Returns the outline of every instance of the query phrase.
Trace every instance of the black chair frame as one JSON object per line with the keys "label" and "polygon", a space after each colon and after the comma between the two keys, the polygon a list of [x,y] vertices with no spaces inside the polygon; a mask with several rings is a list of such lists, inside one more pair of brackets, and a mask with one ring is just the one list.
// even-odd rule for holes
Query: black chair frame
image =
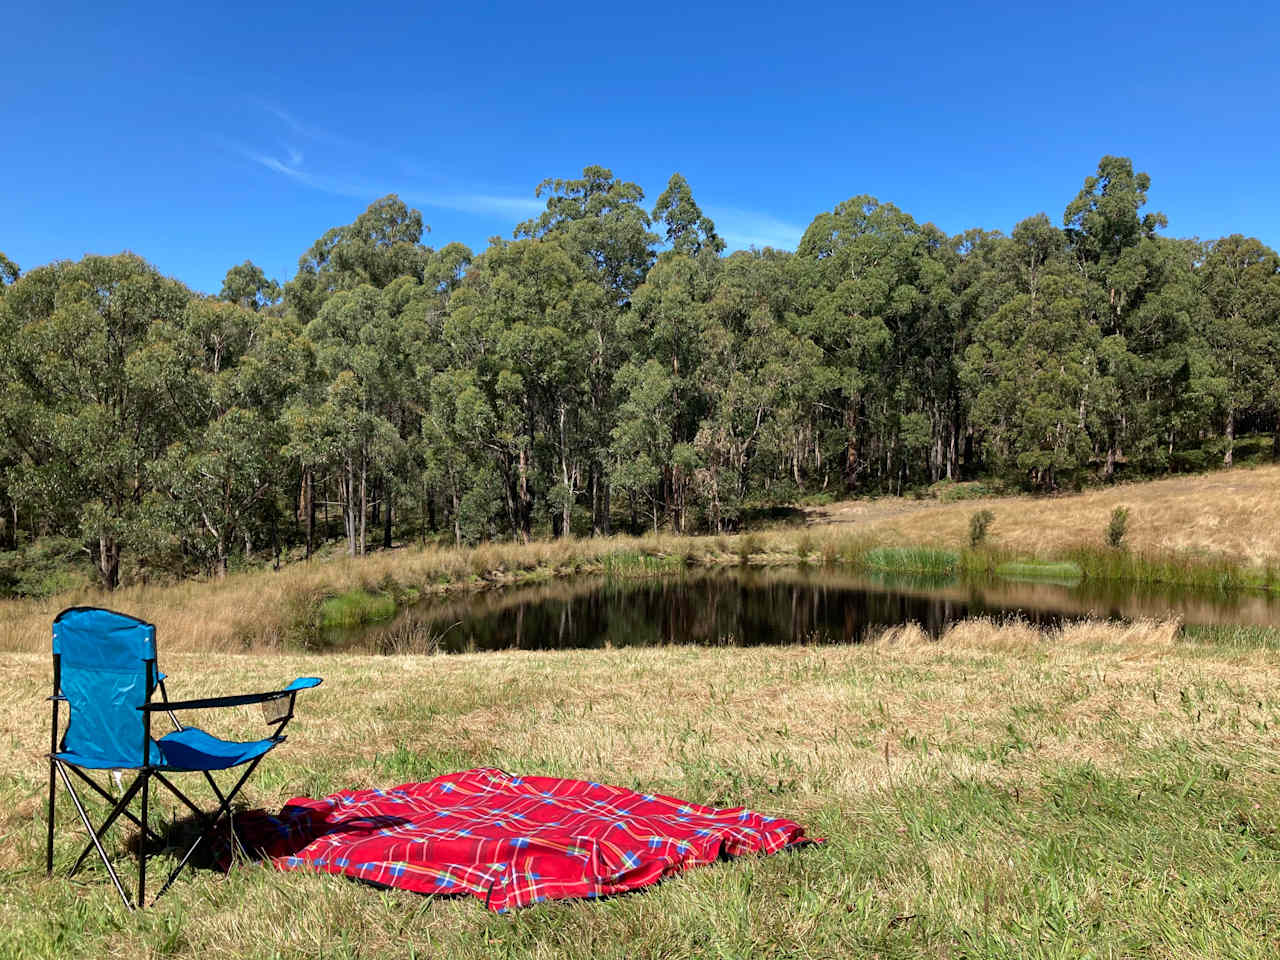
{"label": "black chair frame", "polygon": [[[211,839],[224,815],[228,818],[230,841],[238,845],[230,806],[267,751],[252,759],[229,791],[223,793],[209,770],[176,771],[152,763],[151,716],[159,711],[167,714],[176,731],[184,729],[176,714],[181,711],[211,709],[260,704],[277,704],[284,709],[274,710],[267,723],[275,727],[265,739],[273,740],[273,747],[286,740],[283,731],[293,716],[298,689],[178,701],[169,701],[163,677],[157,673],[156,660],[143,661],[146,702],[137,708],[142,712],[144,733],[137,775],[117,799],[79,766],[59,757],[59,705],[68,700],[61,693],[61,668],[59,655],[53,655],[53,693],[48,699],[52,704],[46,866],[48,875],[53,875],[54,862],[55,809],[58,779],[62,782],[90,838],[68,873],[69,878],[78,872],[91,852],[96,850],[126,908],[131,911],[146,905],[147,842],[164,843],[147,822],[151,779],[155,780],[191,811],[201,825],[201,831],[151,901],[152,905],[169,889],[204,841]],[[139,828],[137,902],[131,900],[103,844],[103,838],[121,816]],[[202,810],[169,779],[176,772],[202,772],[219,803],[212,816]],[[113,806],[96,830],[70,775],[81,779],[93,792]],[[140,793],[140,809],[137,815],[131,810],[132,800]],[[157,687],[162,697],[153,703],[150,691]],[[225,768],[233,771],[244,763]]]}

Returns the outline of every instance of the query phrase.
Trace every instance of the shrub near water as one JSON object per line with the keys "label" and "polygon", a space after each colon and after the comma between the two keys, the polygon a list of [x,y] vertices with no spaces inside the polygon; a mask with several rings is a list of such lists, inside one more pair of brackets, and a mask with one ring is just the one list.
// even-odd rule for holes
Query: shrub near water
{"label": "shrub near water", "polygon": [[994,512],[984,509],[975,512],[970,516],[969,531],[969,544],[971,548],[977,548],[985,541],[988,530],[994,519]]}
{"label": "shrub near water", "polygon": [[1107,545],[1114,549],[1119,549],[1123,546],[1123,542],[1127,532],[1129,513],[1128,507],[1118,505],[1113,511],[1110,517],[1106,534]]}

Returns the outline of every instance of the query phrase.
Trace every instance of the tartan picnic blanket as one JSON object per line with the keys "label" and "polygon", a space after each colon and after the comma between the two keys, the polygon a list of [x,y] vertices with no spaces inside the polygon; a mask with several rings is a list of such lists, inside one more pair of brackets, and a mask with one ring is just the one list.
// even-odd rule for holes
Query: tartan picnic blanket
{"label": "tartan picnic blanket", "polygon": [[471,894],[498,913],[550,899],[600,897],[634,890],[691,867],[746,853],[769,854],[810,841],[796,822],[761,815],[744,808],[718,809],[593,782],[536,776],[520,777],[495,769],[475,769],[384,790],[342,791],[322,799],[294,798],[276,816],[253,810],[235,818],[244,845],[282,870],[313,870],[343,874],[368,882],[430,894]]}

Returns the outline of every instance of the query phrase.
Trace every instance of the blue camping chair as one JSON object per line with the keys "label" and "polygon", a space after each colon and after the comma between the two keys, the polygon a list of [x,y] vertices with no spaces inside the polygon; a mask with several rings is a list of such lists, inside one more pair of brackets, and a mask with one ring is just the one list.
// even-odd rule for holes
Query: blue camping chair
{"label": "blue camping chair", "polygon": [[[145,904],[147,841],[163,842],[147,824],[149,782],[153,777],[196,815],[204,828],[156,895],[157,900],[185,868],[204,839],[210,836],[263,756],[286,739],[281,732],[293,716],[297,692],[320,685],[320,678],[298,678],[280,691],[170,702],[164,687],[165,675],[157,672],[155,626],[132,617],[100,608],[75,607],[62,611],[53,621],[53,681],[50,765],[47,870],[52,875],[56,779],[61,778],[91,839],[69,872],[73,876],[95,848],[127,908],[134,908],[103,845],[103,837],[121,815],[139,827],[137,907]],[[178,711],[261,704],[272,733],[264,739],[242,742],[223,740],[195,727],[184,727],[175,716]],[[170,774],[200,771],[220,803],[212,817],[202,811],[170,781]],[[70,777],[72,773],[114,806],[96,831]],[[84,771],[89,770],[135,770],[137,776],[117,800]],[[221,791],[210,772],[248,765],[227,794]],[[150,720],[156,711],[167,714],[175,730],[153,740]],[[70,717],[59,743],[59,704],[69,704]],[[136,817],[129,807],[139,792],[141,811]],[[157,685],[162,699],[151,701]]]}

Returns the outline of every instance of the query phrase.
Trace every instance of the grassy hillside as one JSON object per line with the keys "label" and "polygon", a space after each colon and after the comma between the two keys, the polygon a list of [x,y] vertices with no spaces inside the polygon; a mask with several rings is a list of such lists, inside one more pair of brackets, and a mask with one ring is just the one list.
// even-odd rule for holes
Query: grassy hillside
{"label": "grassy hillside", "polygon": [[[305,698],[287,744],[269,758],[248,792],[251,802],[275,809],[289,797],[357,786],[390,786],[472,766],[587,778],[796,818],[829,842],[821,847],[696,871],[645,892],[602,902],[542,905],[507,918],[488,915],[473,899],[441,900],[371,889],[340,878],[242,869],[228,878],[206,872],[185,879],[150,913],[126,916],[101,873],[75,884],[43,875],[47,660],[43,654],[0,654],[0,728],[11,748],[0,754],[0,867],[0,956],[349,957],[948,957],[1274,957],[1280,913],[1280,759],[1280,651],[1186,644],[1169,624],[1083,625],[1052,633],[979,622],[962,623],[936,644],[905,628],[863,647],[586,651],[422,657],[166,656],[174,695],[269,686],[298,674],[323,673],[327,683]],[[64,800],[57,856],[64,869],[82,842]],[[246,712],[221,730],[257,731],[262,721]],[[152,807],[158,825],[171,811]]]}
{"label": "grassy hillside", "polygon": [[968,518],[977,510],[990,509],[996,516],[988,537],[993,544],[1043,557],[1083,545],[1102,546],[1109,515],[1119,505],[1130,509],[1128,547],[1137,552],[1221,555],[1249,565],[1280,560],[1280,467],[1271,465],[1112,486],[1084,493],[1047,497],[1012,497],[965,499],[946,503],[889,498],[870,501],[849,501],[805,509],[810,523],[852,526],[884,538],[906,542],[963,544],[967,539]]}

